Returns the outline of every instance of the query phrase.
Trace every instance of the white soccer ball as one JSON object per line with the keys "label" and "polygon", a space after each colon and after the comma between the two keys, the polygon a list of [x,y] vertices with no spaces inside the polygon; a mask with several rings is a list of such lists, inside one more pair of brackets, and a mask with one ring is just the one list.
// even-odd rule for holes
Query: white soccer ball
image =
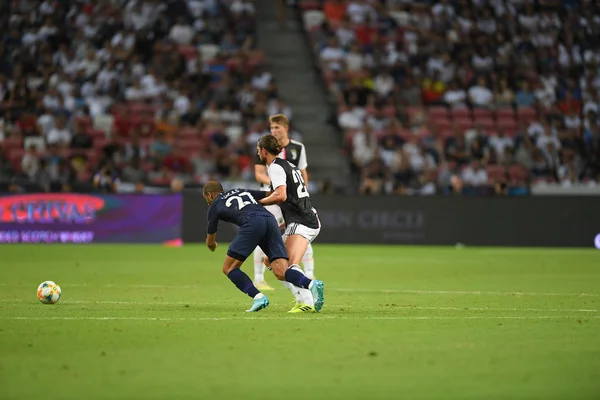
{"label": "white soccer ball", "polygon": [[58,284],[52,281],[44,281],[38,286],[37,293],[37,297],[40,302],[44,304],[55,304],[60,299],[61,295],[61,289]]}

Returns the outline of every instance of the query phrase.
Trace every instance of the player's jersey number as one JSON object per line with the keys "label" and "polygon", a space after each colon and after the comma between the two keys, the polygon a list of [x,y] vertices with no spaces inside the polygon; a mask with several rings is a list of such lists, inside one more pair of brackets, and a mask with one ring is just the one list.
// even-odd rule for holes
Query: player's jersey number
{"label": "player's jersey number", "polygon": [[301,174],[300,171],[296,170],[292,170],[293,180],[295,181],[293,182],[297,184],[297,192],[298,198],[302,198],[310,196],[309,195]]}
{"label": "player's jersey number", "polygon": [[[250,193],[246,192],[243,192],[238,195],[229,197],[226,201],[226,203],[225,203],[227,207],[231,207],[232,206],[234,202],[236,202],[239,210],[243,209],[246,206],[250,204],[257,204],[257,203],[254,198]],[[245,197],[249,200],[244,200],[243,197]]]}

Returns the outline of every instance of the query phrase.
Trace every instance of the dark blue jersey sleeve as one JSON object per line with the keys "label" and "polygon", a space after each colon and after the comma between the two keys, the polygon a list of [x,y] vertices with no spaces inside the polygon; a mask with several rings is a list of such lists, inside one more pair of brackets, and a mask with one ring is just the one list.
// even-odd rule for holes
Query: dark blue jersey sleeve
{"label": "dark blue jersey sleeve", "polygon": [[256,200],[260,200],[268,196],[266,191],[248,190],[247,190],[254,198]]}
{"label": "dark blue jersey sleeve", "polygon": [[217,231],[219,219],[218,210],[218,204],[213,203],[209,208],[207,212],[207,216],[208,224],[207,233],[210,234],[215,234]]}

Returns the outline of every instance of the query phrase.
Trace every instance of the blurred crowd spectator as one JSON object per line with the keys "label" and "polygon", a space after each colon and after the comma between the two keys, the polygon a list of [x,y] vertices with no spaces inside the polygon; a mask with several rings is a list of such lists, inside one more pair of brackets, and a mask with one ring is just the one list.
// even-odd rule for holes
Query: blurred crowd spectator
{"label": "blurred crowd spectator", "polygon": [[181,190],[183,184],[204,182],[211,178],[252,178],[256,139],[268,130],[268,114],[284,112],[291,118],[291,110],[279,96],[273,77],[264,67],[264,56],[256,49],[255,10],[252,0],[7,0],[0,2],[0,184],[14,192],[29,190],[60,191],[83,190],[115,191],[126,183],[139,193],[150,183]]}
{"label": "blurred crowd spectator", "polygon": [[424,1],[394,0],[327,0],[301,2],[304,23],[329,90],[339,106],[337,123],[345,133],[347,154],[361,183],[361,193],[438,194],[525,194],[533,185],[555,185],[565,187],[600,184],[600,133],[598,125],[600,77],[600,10],[597,2],[573,0],[455,0]]}

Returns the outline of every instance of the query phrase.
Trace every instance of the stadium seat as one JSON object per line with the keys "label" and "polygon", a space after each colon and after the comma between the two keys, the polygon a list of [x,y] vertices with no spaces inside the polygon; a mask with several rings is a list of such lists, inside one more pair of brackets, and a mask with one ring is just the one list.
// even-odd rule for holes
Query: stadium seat
{"label": "stadium seat", "polygon": [[471,111],[465,108],[455,108],[451,110],[451,115],[454,120],[472,119],[471,118]]}
{"label": "stadium seat", "polygon": [[473,125],[473,120],[470,118],[461,118],[459,119],[455,119],[453,122],[459,129],[464,131],[465,130],[473,128],[474,124]]}
{"label": "stadium seat", "polygon": [[488,181],[493,182],[498,181],[505,182],[506,180],[507,171],[506,171],[505,167],[498,165],[489,165],[491,166],[487,166],[486,170],[488,177]]}
{"label": "stadium seat", "polygon": [[496,119],[509,119],[516,120],[516,116],[515,112],[513,108],[507,108],[500,108],[496,110],[495,115],[496,115]]}
{"label": "stadium seat", "polygon": [[431,120],[431,123],[436,126],[438,130],[443,130],[452,128],[453,124],[453,122],[449,119],[434,119],[436,120]]}
{"label": "stadium seat", "polygon": [[12,149],[16,149],[23,148],[23,141],[21,137],[8,137],[2,142],[0,142],[0,144],[4,150],[4,151],[8,152]]}
{"label": "stadium seat", "polygon": [[487,134],[493,134],[496,130],[497,125],[495,119],[494,121],[491,117],[487,118],[482,117],[478,118],[476,118],[474,122],[475,126],[479,125],[489,133]]}
{"label": "stadium seat", "polygon": [[315,10],[320,10],[322,7],[320,2],[319,1],[307,0],[300,0],[299,4],[298,4],[300,8],[306,12],[306,11]]}
{"label": "stadium seat", "polygon": [[523,183],[527,181],[529,174],[527,168],[521,165],[515,165],[511,167],[509,171],[511,182],[518,183]]}
{"label": "stadium seat", "polygon": [[500,127],[504,129],[507,133],[510,132],[515,132],[517,129],[517,124],[515,120],[511,118],[507,119],[508,118],[501,118],[497,120],[498,127]]}
{"label": "stadium seat", "polygon": [[518,108],[517,111],[517,116],[518,120],[522,122],[529,123],[533,121],[537,118],[535,109],[528,107],[524,107],[522,108]]}
{"label": "stadium seat", "polygon": [[431,121],[440,120],[445,120],[449,119],[449,115],[448,110],[446,107],[432,106],[434,107],[428,107],[427,113]]}
{"label": "stadium seat", "polygon": [[476,123],[480,120],[489,120],[493,119],[493,113],[489,109],[481,108],[476,108],[472,110],[473,119],[474,119]]}

